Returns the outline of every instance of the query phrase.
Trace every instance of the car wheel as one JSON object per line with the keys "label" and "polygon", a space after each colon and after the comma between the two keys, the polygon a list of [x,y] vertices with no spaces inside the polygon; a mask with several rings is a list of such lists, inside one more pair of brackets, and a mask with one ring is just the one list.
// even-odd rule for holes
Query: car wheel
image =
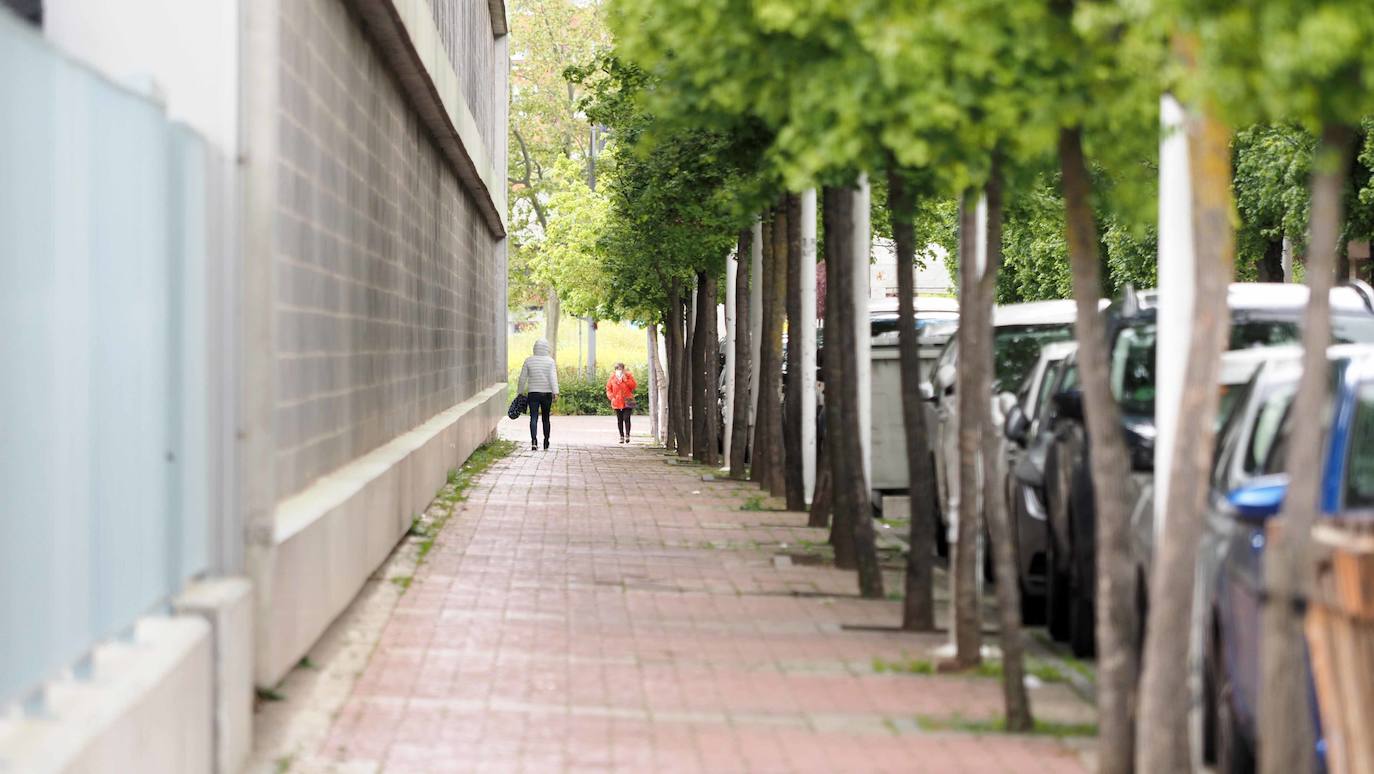
{"label": "car wheel", "polygon": [[1068,580],[1066,574],[1059,570],[1060,564],[1055,538],[1047,531],[1047,548],[1048,552],[1046,572],[1046,589],[1044,603],[1044,614],[1049,635],[1055,640],[1062,642],[1069,640],[1068,590]]}

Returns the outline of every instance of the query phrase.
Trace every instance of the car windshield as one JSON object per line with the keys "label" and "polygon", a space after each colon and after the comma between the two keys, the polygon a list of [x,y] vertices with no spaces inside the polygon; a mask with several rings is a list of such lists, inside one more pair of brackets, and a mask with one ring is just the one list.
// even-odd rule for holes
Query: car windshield
{"label": "car windshield", "polygon": [[[870,315],[870,322],[871,336],[876,337],[886,334],[897,332],[899,327],[899,318],[897,312],[879,312]],[[937,323],[957,322],[959,315],[955,312],[916,312],[915,328],[920,331]]]}
{"label": "car windshield", "polygon": [[1011,389],[1022,381],[1038,359],[1042,348],[1050,343],[1067,340],[1072,337],[1072,327],[1066,324],[1043,325],[1002,326],[995,329],[994,340],[994,369],[993,390],[994,394]]}
{"label": "car windshield", "polygon": [[[1156,393],[1155,362],[1156,327],[1153,322],[1143,322],[1122,328],[1113,344],[1111,356],[1111,387],[1125,414],[1153,417]],[[1227,349],[1236,350],[1300,342],[1301,332],[1299,323],[1292,319],[1263,319],[1255,317],[1253,313],[1244,313],[1233,319]],[[1337,315],[1332,317],[1333,339],[1335,343],[1374,343],[1374,317],[1350,315]],[[1228,399],[1228,390],[1223,389],[1218,419],[1223,419],[1231,405]]]}
{"label": "car windshield", "polygon": [[1358,394],[1348,451],[1345,508],[1362,509],[1374,508],[1374,384],[1364,384]]}
{"label": "car windshield", "polygon": [[1038,392],[1032,405],[1032,416],[1039,417],[1045,413],[1045,407],[1049,402],[1048,398],[1054,388],[1054,384],[1062,370],[1063,360],[1047,364],[1045,373],[1041,380]]}

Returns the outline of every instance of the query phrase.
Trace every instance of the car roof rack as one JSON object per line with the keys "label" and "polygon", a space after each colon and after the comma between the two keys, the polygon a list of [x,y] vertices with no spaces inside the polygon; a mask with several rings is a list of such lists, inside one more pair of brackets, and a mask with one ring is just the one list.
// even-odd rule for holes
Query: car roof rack
{"label": "car roof rack", "polygon": [[1356,279],[1344,281],[1339,286],[1348,287],[1355,291],[1360,297],[1364,305],[1368,311],[1374,312],[1374,288],[1362,280]]}

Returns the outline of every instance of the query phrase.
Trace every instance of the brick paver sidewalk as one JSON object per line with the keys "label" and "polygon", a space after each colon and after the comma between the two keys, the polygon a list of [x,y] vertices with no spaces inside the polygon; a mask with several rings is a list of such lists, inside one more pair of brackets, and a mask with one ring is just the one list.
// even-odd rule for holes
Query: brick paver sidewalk
{"label": "brick paver sidewalk", "polygon": [[[402,599],[316,760],[341,770],[430,771],[862,771],[947,772],[1084,770],[1078,752],[1051,738],[922,730],[916,717],[993,718],[1001,711],[1000,683],[986,678],[874,673],[873,660],[921,656],[944,637],[898,633],[899,602],[858,600],[852,574],[788,561],[783,554],[825,536],[804,527],[804,514],[739,509],[758,489],[744,483],[703,481],[701,467],[670,465],[658,451],[613,445],[613,420],[556,420],[555,445],[549,452],[522,450],[485,473],[465,508],[454,516]],[[1074,702],[1063,685],[1049,685],[1034,692],[1035,700]],[[502,430],[519,439],[523,430],[512,422]]]}

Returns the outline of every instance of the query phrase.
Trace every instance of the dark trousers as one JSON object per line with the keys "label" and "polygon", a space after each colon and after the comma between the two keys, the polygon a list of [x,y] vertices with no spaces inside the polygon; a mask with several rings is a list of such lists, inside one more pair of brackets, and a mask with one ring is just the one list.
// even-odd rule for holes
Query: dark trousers
{"label": "dark trousers", "polygon": [[626,408],[621,409],[615,409],[617,420],[617,427],[622,437],[629,437],[631,433],[631,423],[632,409]]}
{"label": "dark trousers", "polygon": [[544,437],[547,443],[550,433],[550,412],[554,394],[546,392],[528,392],[531,443],[536,443],[538,439],[537,431],[538,427],[537,423],[542,411],[542,422]]}

